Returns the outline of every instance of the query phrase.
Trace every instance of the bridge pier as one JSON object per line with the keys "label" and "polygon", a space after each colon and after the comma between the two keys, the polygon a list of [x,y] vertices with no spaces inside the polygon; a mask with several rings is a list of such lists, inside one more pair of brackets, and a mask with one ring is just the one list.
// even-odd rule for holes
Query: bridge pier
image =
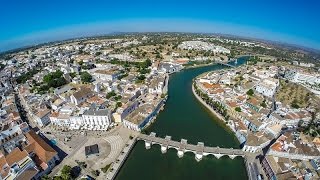
{"label": "bridge pier", "polygon": [[238,156],[236,155],[228,155],[231,160],[232,158],[232,160]]}
{"label": "bridge pier", "polygon": [[196,152],[195,159],[199,162],[201,159],[202,161],[204,149],[204,143],[202,142],[198,142],[197,147],[198,148]]}
{"label": "bridge pier", "polygon": [[146,149],[150,149],[151,147],[151,142],[145,141],[145,147]]}
{"label": "bridge pier", "polygon": [[167,152],[167,146],[165,146],[161,145],[161,151],[163,154]]}
{"label": "bridge pier", "polygon": [[171,140],[171,136],[166,136],[165,139],[165,143],[163,144],[161,144],[161,151],[162,153],[166,153],[168,148],[168,146]]}
{"label": "bridge pier", "polygon": [[195,158],[198,162],[202,160],[203,156],[203,154],[198,154],[198,152],[195,156]]}
{"label": "bridge pier", "polygon": [[184,151],[180,150],[178,150],[177,154],[179,158],[182,158],[184,155]]}
{"label": "bridge pier", "polygon": [[178,157],[181,158],[184,156],[185,148],[186,150],[187,140],[185,139],[181,139],[180,146],[177,153]]}
{"label": "bridge pier", "polygon": [[218,159],[219,159],[223,156],[225,155],[221,154],[212,154]]}

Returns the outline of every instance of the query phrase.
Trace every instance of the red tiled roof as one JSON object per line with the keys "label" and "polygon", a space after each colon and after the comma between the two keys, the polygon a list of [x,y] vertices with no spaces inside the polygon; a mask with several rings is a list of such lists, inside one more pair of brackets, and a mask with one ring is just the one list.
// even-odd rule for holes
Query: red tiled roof
{"label": "red tiled roof", "polygon": [[29,142],[28,146],[25,147],[25,150],[29,153],[33,152],[38,156],[40,160],[46,163],[48,163],[53,157],[57,155],[57,152],[50,146],[38,135],[33,131],[31,129],[26,135],[27,139]]}

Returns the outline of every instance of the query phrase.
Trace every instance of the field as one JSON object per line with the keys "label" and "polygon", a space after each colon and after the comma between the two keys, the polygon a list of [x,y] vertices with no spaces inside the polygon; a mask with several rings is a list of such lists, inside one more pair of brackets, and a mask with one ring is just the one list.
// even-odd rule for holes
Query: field
{"label": "field", "polygon": [[276,100],[281,102],[284,106],[286,105],[297,108],[315,107],[319,106],[319,98],[317,97],[311,92],[306,88],[301,85],[296,84],[288,81],[281,80],[280,83],[280,87],[276,95]]}

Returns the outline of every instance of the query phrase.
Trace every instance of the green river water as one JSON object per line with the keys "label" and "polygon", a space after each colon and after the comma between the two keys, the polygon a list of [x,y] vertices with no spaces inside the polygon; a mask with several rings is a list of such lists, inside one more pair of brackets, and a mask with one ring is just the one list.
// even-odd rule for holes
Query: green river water
{"label": "green river water", "polygon": [[[236,138],[231,131],[226,128],[224,123],[220,121],[207,110],[194,96],[192,92],[192,79],[201,74],[208,71],[221,69],[226,67],[219,65],[213,65],[209,66],[184,70],[175,74],[170,75],[168,98],[164,110],[159,113],[156,120],[147,130],[149,132],[156,132],[157,136],[164,137],[169,134],[173,140],[187,139],[189,143],[196,144],[203,141],[206,146],[213,146],[239,148],[239,144]],[[227,180],[236,179],[238,180],[247,179],[246,171],[243,159],[239,157],[232,160],[226,156],[218,159],[210,155],[197,162],[193,153],[185,153],[184,158],[178,158],[176,149],[170,149],[163,155],[159,145],[154,145],[147,151],[143,141],[138,141],[120,171],[116,177],[117,180],[150,180],[194,180],[221,179]],[[238,58],[238,65],[245,62],[246,57]]]}

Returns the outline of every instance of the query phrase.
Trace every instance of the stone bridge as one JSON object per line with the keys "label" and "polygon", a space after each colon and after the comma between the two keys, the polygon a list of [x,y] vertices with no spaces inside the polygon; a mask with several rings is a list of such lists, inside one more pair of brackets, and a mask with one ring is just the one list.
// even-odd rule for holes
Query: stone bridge
{"label": "stone bridge", "polygon": [[168,148],[173,148],[177,150],[177,154],[179,158],[183,157],[184,153],[187,152],[192,152],[195,154],[195,158],[198,162],[199,161],[205,156],[209,155],[213,155],[218,159],[223,156],[227,156],[232,159],[233,159],[238,156],[245,157],[245,156],[247,152],[245,152],[239,149],[228,148],[212,147],[205,146],[203,142],[198,142],[197,146],[193,144],[188,144],[186,139],[181,139],[181,141],[180,142],[172,140],[171,141],[171,136],[166,136],[164,139],[160,137],[156,137],[156,133],[152,132],[150,135],[140,134],[137,139],[145,141],[145,145],[146,149],[148,149],[154,144],[159,144],[161,147],[161,151],[162,153],[166,153]]}

